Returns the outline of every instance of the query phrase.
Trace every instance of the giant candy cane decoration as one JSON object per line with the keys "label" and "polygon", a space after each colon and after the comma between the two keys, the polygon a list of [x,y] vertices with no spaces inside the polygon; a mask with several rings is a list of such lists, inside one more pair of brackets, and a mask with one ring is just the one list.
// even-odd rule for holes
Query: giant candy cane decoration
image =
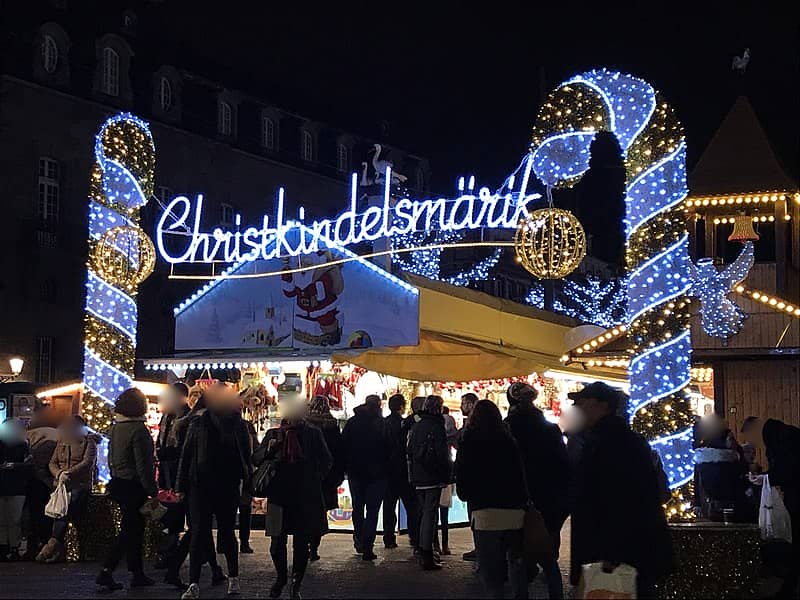
{"label": "giant candy cane decoration", "polygon": [[[137,305],[135,300],[139,284],[154,270],[155,252],[152,242],[139,226],[139,211],[152,193],[155,152],[153,140],[147,124],[129,113],[122,113],[109,118],[100,129],[95,142],[95,161],[91,175],[89,199],[89,255],[87,270],[84,340],[83,388],[82,411],[91,429],[106,435],[111,425],[114,402],[119,393],[133,385],[137,322]],[[108,480],[106,455],[107,443],[105,438],[100,446],[98,465],[100,481]]]}
{"label": "giant candy cane decoration", "polygon": [[687,293],[691,287],[687,235],[681,204],[687,195],[686,172],[686,146],[682,127],[669,106],[649,84],[632,76],[605,70],[595,70],[573,77],[551,93],[541,110],[533,132],[532,157],[534,173],[548,186],[571,186],[588,170],[591,144],[598,131],[609,131],[615,135],[620,145],[626,169],[626,261],[628,272],[628,315],[631,357],[629,371],[631,391],[628,412],[633,427],[647,437],[651,445],[659,454],[667,472],[673,495],[670,512],[678,512],[687,509],[680,489],[692,479],[692,417],[685,391],[690,381],[690,358],[691,348]]}

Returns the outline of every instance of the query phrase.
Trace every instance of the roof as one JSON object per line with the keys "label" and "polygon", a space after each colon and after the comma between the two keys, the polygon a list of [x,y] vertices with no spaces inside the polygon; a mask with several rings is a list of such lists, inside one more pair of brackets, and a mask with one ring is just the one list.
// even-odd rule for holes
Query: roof
{"label": "roof", "polygon": [[730,194],[745,193],[763,190],[796,190],[798,186],[784,171],[748,99],[744,96],[740,96],[724,119],[689,177],[690,196],[709,194]]}

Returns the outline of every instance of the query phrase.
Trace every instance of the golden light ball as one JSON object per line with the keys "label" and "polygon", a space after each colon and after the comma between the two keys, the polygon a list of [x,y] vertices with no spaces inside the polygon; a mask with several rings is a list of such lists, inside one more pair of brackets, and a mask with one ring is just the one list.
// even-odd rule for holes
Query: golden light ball
{"label": "golden light ball", "polygon": [[586,253],[586,237],[584,229],[576,217],[571,212],[556,208],[544,208],[535,211],[520,222],[514,240],[517,259],[528,272],[541,279],[560,279],[572,273],[580,264]]}

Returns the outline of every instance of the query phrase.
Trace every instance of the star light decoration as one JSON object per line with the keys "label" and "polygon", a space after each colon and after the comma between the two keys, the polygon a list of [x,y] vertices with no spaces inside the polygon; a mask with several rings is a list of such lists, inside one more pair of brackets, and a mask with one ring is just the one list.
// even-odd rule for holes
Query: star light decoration
{"label": "star light decoration", "polygon": [[138,312],[135,297],[140,283],[152,272],[155,261],[155,252],[151,241],[138,224],[140,209],[152,194],[155,157],[154,143],[147,123],[128,113],[122,113],[109,118],[103,125],[95,139],[95,162],[91,172],[89,202],[89,257],[87,263],[86,299],[84,325],[84,349],[82,413],[93,430],[104,435],[98,448],[98,472],[101,483],[108,480],[107,454],[108,442],[106,436],[112,424],[114,401],[121,392],[133,386],[133,380]]}

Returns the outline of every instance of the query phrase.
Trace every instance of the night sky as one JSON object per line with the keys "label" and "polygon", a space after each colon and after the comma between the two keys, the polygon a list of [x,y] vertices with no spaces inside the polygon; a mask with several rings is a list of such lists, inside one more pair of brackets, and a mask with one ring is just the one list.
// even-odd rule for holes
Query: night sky
{"label": "night sky", "polygon": [[[797,176],[800,91],[798,64],[798,17],[795,3],[716,3],[657,3],[668,10],[634,10],[617,3],[586,11],[576,3],[548,3],[570,7],[562,10],[544,9],[541,2],[510,3],[484,2],[479,7],[451,1],[362,3],[239,2],[209,3],[166,0],[159,5],[159,33],[168,32],[173,41],[161,43],[177,50],[193,67],[213,75],[224,74],[235,85],[292,110],[369,136],[388,131],[388,141],[431,159],[434,189],[447,194],[458,175],[475,173],[480,183],[495,187],[517,165],[528,144],[543,85],[547,91],[579,70],[603,66],[636,74],[664,92],[687,128],[691,167],[739,93],[747,93],[787,170]],[[731,71],[731,59],[749,46],[752,59],[744,78]]]}

